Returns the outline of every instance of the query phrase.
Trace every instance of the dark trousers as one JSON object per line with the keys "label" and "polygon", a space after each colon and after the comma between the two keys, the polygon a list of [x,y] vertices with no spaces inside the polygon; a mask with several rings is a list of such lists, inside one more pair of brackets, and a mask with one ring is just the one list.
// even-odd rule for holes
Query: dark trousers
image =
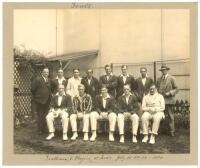
{"label": "dark trousers", "polygon": [[175,130],[174,115],[173,105],[171,104],[166,104],[165,107],[165,113],[168,117],[168,120],[170,121],[168,121],[170,132],[173,132],[174,134]]}
{"label": "dark trousers", "polygon": [[141,118],[143,114],[142,108],[142,104],[143,103],[139,102],[138,101],[139,109],[140,107],[138,115],[139,117],[139,129],[138,129],[140,134],[144,133],[143,132],[143,130]]}
{"label": "dark trousers", "polygon": [[44,133],[48,132],[47,127],[46,120],[46,116],[48,112],[49,105],[49,101],[45,104],[43,104],[36,102],[36,106],[37,118],[38,127],[38,131]]}

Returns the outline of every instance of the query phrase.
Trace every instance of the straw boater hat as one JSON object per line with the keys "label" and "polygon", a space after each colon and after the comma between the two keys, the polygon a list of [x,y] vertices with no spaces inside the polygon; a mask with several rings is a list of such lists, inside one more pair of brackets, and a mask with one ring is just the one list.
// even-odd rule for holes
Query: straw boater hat
{"label": "straw boater hat", "polygon": [[159,68],[160,71],[165,70],[170,70],[169,66],[168,68],[167,65],[162,65],[160,69]]}

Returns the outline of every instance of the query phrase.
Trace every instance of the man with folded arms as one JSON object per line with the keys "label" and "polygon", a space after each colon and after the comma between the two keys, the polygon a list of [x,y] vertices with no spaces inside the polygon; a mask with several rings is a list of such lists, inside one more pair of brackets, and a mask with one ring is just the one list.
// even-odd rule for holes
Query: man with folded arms
{"label": "man with folded arms", "polygon": [[56,78],[52,81],[52,93],[55,95],[58,91],[58,86],[61,84],[63,84],[66,89],[67,84],[67,80],[65,78],[63,74],[63,70],[61,68],[59,69],[58,70],[58,74]]}
{"label": "man with folded arms", "polygon": [[143,112],[142,119],[143,131],[144,137],[142,141],[142,142],[146,143],[148,140],[148,133],[149,123],[152,119],[153,122],[151,131],[151,135],[149,143],[152,144],[156,143],[155,142],[155,134],[156,136],[159,128],[160,122],[160,121],[165,118],[164,112],[165,108],[165,101],[162,95],[157,92],[155,84],[153,84],[150,86],[150,90],[148,94],[144,96],[142,103],[142,109],[144,113]]}
{"label": "man with folded arms", "polygon": [[58,93],[53,97],[50,105],[50,109],[49,112],[46,117],[47,124],[49,132],[49,136],[45,139],[47,140],[51,140],[54,136],[55,129],[54,128],[54,118],[56,118],[60,116],[61,118],[62,125],[63,129],[63,140],[68,140],[67,131],[68,133],[68,131],[69,113],[71,109],[71,98],[69,95],[65,95],[64,89],[65,89],[64,85],[62,84],[61,83],[58,87]]}
{"label": "man with folded arms", "polygon": [[77,94],[78,96],[78,85],[82,83],[81,82],[82,78],[80,76],[80,72],[79,68],[74,68],[73,71],[73,75],[72,77],[68,79],[68,81],[66,89],[66,93],[70,95],[72,97],[76,96]]}
{"label": "man with folded arms", "polygon": [[90,139],[90,141],[95,141],[97,134],[96,135],[97,121],[99,119],[108,119],[109,121],[109,141],[114,141],[114,136],[113,134],[115,130],[116,120],[117,116],[115,112],[115,99],[108,94],[108,89],[103,85],[101,89],[101,94],[96,97],[95,102],[95,111],[91,112],[90,116],[90,120],[91,124],[92,135]]}
{"label": "man with folded arms", "polygon": [[122,74],[118,77],[117,92],[117,96],[115,97],[119,98],[119,96],[120,96],[124,93],[124,89],[123,91],[125,85],[129,85],[131,90],[131,92],[135,91],[136,83],[134,78],[132,74],[131,76],[128,72],[128,66],[126,65],[122,65],[121,68]]}
{"label": "man with folded arms", "polygon": [[131,89],[129,85],[125,85],[124,88],[124,94],[118,98],[117,106],[118,108],[118,112],[119,112],[117,117],[117,121],[119,130],[120,138],[120,143],[124,143],[124,121],[128,119],[130,119],[132,123],[132,135],[133,133],[132,141],[133,143],[137,143],[137,139],[136,137],[138,129],[139,123],[139,115],[138,117],[139,107],[138,102],[136,96],[135,97],[134,93],[131,93]]}
{"label": "man with folded arms", "polygon": [[84,136],[83,140],[86,141],[88,141],[89,123],[89,120],[90,114],[92,107],[92,100],[90,95],[85,93],[85,88],[83,84],[79,84],[81,85],[78,85],[78,90],[79,94],[74,97],[73,96],[72,107],[73,114],[70,115],[70,121],[72,129],[73,135],[71,138],[71,140],[76,140],[78,136],[77,131],[77,119],[82,119],[83,121],[83,128]]}
{"label": "man with folded arms", "polygon": [[109,95],[115,98],[116,96],[117,81],[117,77],[114,75],[113,75],[111,66],[109,65],[105,65],[105,70],[106,74],[101,76],[99,79],[99,83],[100,87],[105,86],[106,86],[106,87],[108,91]]}

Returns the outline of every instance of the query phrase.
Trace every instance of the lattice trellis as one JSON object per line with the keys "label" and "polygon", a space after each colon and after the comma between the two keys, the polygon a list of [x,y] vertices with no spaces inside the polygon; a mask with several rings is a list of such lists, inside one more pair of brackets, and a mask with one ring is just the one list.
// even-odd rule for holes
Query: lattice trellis
{"label": "lattice trellis", "polygon": [[21,118],[27,115],[30,115],[31,113],[31,94],[30,90],[31,84],[31,80],[33,76],[33,71],[31,67],[32,66],[28,64],[26,65],[21,65],[20,62],[16,61],[15,60],[14,67],[14,83],[16,87],[16,89],[14,93],[14,112],[16,117]]}

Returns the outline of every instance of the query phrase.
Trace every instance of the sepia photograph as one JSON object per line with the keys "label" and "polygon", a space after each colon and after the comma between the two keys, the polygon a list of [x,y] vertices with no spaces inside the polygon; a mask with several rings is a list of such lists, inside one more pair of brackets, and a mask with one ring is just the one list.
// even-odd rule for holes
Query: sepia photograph
{"label": "sepia photograph", "polygon": [[22,159],[11,163],[27,163],[25,158],[33,155],[43,158],[46,164],[52,162],[69,161],[65,164],[92,164],[101,162],[105,164],[134,164],[133,162],[141,164],[156,163],[156,158],[167,165],[167,158],[163,157],[167,154],[172,161],[168,163],[175,163],[174,154],[178,157],[177,162],[181,165],[182,153],[189,157],[188,163],[197,163],[196,158],[197,137],[191,136],[197,134],[196,128],[197,105],[194,101],[196,94],[196,82],[192,80],[196,77],[196,38],[196,16],[197,4],[193,3],[160,4],[156,5],[135,3],[71,3],[51,4],[45,3],[19,4],[5,3],[4,8],[5,17],[11,15],[10,20],[3,20],[6,28],[10,22],[12,33],[5,36],[6,40],[5,50],[10,50],[8,55],[3,57],[12,57],[6,63],[12,65],[10,70],[4,73],[11,73],[10,81],[12,100],[10,110],[4,105],[6,113],[12,117],[5,121],[11,123],[12,129],[6,139],[11,139],[12,149],[12,155]]}

